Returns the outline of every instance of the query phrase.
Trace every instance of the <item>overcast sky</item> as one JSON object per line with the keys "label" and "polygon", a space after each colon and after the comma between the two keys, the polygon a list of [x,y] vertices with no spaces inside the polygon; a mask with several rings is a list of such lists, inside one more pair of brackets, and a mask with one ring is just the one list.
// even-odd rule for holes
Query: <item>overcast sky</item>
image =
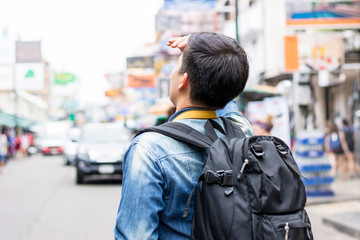
{"label": "overcast sky", "polygon": [[[89,96],[93,94],[100,96],[104,94],[101,90],[104,73],[124,70],[126,56],[130,56],[137,48],[147,43],[155,42],[155,16],[162,4],[163,0],[0,0],[0,27],[7,27],[9,35],[13,38],[25,41],[32,40],[42,40],[42,56],[49,62],[54,70],[75,73],[86,83],[86,90]],[[90,99],[94,99],[93,95]]]}

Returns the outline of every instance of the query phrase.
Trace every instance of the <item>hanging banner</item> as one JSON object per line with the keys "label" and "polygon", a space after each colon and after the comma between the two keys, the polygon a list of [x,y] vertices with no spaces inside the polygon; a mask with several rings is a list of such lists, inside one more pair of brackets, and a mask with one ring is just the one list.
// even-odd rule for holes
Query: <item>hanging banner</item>
{"label": "hanging banner", "polygon": [[44,64],[40,63],[19,63],[15,65],[16,73],[16,89],[20,90],[35,91],[42,91],[44,88]]}

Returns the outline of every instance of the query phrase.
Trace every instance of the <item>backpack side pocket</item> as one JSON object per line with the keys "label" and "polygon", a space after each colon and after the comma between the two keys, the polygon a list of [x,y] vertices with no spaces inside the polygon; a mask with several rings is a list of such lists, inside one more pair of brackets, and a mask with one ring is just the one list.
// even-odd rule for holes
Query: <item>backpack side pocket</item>
{"label": "backpack side pocket", "polygon": [[294,213],[286,214],[281,214],[277,215],[273,214],[253,214],[253,234],[254,232],[253,240],[272,240],[276,239],[281,240],[312,240],[313,238],[311,228],[311,224],[305,210],[301,210]]}

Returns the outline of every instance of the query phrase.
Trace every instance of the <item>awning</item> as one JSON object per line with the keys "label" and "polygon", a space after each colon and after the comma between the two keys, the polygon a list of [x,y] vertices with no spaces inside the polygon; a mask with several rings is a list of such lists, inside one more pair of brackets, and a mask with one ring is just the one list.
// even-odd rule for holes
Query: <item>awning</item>
{"label": "awning", "polygon": [[275,87],[263,85],[252,85],[254,86],[246,87],[244,90],[241,94],[240,96],[247,100],[252,101],[259,101],[267,97],[270,97],[278,95],[275,90]]}
{"label": "awning", "polygon": [[15,122],[13,117],[12,116],[12,115],[4,113],[0,111],[0,125],[6,126],[9,127],[15,127]]}
{"label": "awning", "polygon": [[265,77],[264,80],[266,83],[272,86],[276,86],[280,81],[287,80],[292,80],[293,78],[293,74],[291,73],[284,73],[271,77]]}
{"label": "awning", "polygon": [[4,125],[8,127],[13,127],[18,126],[24,128],[28,128],[31,126],[36,124],[36,122],[34,121],[10,114],[5,113],[1,111],[0,112],[0,125]]}

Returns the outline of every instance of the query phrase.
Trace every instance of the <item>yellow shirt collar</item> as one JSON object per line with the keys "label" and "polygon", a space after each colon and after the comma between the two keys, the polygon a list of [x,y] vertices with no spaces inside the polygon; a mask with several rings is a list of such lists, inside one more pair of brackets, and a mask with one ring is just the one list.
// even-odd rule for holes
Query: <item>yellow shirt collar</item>
{"label": "yellow shirt collar", "polygon": [[191,109],[181,113],[172,120],[173,121],[178,121],[184,119],[212,119],[217,118],[216,112],[213,110],[205,110]]}

